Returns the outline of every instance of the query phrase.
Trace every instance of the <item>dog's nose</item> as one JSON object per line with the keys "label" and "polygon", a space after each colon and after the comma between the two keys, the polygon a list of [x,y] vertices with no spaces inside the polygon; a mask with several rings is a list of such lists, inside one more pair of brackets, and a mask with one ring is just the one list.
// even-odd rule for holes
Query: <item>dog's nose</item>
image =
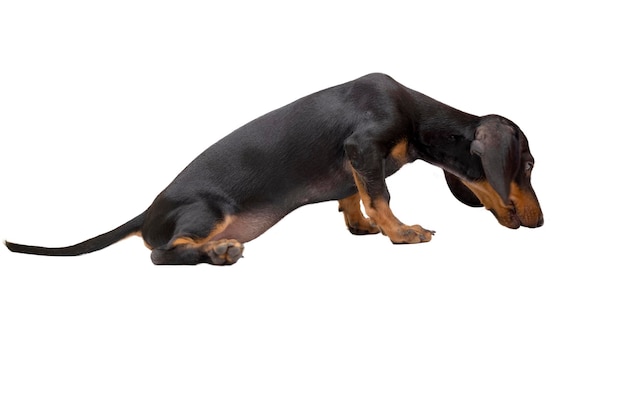
{"label": "dog's nose", "polygon": [[536,228],[541,227],[544,223],[543,213],[542,215],[541,211],[536,219],[535,220],[534,216],[529,216],[529,218],[526,218],[522,223],[523,226],[530,228]]}

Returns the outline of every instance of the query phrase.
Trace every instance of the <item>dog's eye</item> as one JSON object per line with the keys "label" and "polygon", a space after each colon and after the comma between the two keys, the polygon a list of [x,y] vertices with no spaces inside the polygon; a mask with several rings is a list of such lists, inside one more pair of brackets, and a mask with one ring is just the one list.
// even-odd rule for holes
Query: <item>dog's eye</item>
{"label": "dog's eye", "polygon": [[534,166],[534,163],[532,161],[528,161],[527,163],[526,161],[525,171],[528,173],[530,173],[532,170]]}

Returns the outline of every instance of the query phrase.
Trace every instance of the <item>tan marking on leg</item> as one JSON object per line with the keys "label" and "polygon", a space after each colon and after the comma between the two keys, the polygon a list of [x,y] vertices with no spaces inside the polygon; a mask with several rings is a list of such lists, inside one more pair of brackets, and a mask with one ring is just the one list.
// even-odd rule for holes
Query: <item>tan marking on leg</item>
{"label": "tan marking on leg", "polygon": [[212,241],[214,236],[216,236],[224,231],[234,220],[236,216],[226,216],[224,220],[216,225],[213,229],[208,236],[200,238],[190,237],[186,236],[182,236],[177,238],[170,244],[172,247],[182,245],[186,245],[196,247],[200,247]]}
{"label": "tan marking on leg", "polygon": [[351,233],[358,235],[371,234],[375,234],[380,232],[379,228],[370,220],[363,215],[360,204],[361,200],[358,192],[357,193],[349,197],[339,200],[339,209],[343,214],[346,225]]}
{"label": "tan marking on leg", "polygon": [[244,246],[238,240],[225,238],[214,240],[214,238],[226,230],[233,222],[237,218],[234,216],[226,216],[224,220],[216,225],[209,235],[203,238],[194,238],[185,236],[176,238],[171,244],[172,247],[178,246],[182,246],[191,250],[195,250],[205,252],[209,257],[211,265],[232,265],[242,257]]}
{"label": "tan marking on leg", "polygon": [[382,233],[389,237],[393,243],[418,243],[430,241],[434,232],[423,228],[419,225],[414,225],[410,226],[406,225],[396,218],[387,202],[383,200],[376,200],[370,210],[366,210],[367,214],[376,222]]}
{"label": "tan marking on leg", "polygon": [[384,235],[388,236],[393,243],[417,243],[430,241],[434,232],[423,228],[418,225],[409,226],[404,224],[398,219],[394,215],[388,203],[382,199],[372,200],[355,170],[353,168],[353,175],[367,215],[371,218]]}

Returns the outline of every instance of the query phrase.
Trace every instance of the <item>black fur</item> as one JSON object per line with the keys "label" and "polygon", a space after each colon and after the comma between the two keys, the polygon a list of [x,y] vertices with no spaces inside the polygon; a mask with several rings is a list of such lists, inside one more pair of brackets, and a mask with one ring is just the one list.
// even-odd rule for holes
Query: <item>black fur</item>
{"label": "black fur", "polygon": [[[384,178],[395,172],[405,163],[421,159],[444,169],[450,189],[459,200],[471,206],[481,205],[481,200],[466,186],[486,179],[507,204],[510,181],[514,180],[523,161],[532,159],[526,143],[520,146],[521,131],[511,122],[498,116],[478,117],[462,112],[405,87],[384,74],[371,74],[356,80],[309,95],[246,124],[211,146],[190,163],[141,215],[111,232],[67,248],[45,248],[5,243],[11,251],[45,255],[78,255],[103,248],[132,233],[140,233],[149,247],[153,248],[153,262],[158,263],[185,263],[212,262],[203,251],[210,250],[202,240],[210,237],[210,241],[229,239],[244,242],[254,239],[293,210],[305,204],[344,199],[358,192],[371,203],[390,200]],[[396,155],[393,150],[402,141],[407,141],[406,152]],[[499,129],[512,130],[513,136],[493,135]],[[544,221],[536,216],[533,227]],[[362,183],[363,190],[358,189],[354,179]],[[193,243],[180,244],[182,237]],[[188,249],[194,253],[184,253]]]}

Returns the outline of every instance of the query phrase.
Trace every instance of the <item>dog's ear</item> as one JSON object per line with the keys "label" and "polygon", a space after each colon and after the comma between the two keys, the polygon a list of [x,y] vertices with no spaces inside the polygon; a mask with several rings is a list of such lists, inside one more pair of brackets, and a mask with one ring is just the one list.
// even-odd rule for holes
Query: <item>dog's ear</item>
{"label": "dog's ear", "polygon": [[483,205],[478,198],[468,187],[463,184],[459,178],[452,174],[444,170],[445,178],[449,188],[453,195],[461,202],[471,207],[482,207]]}
{"label": "dog's ear", "polygon": [[520,148],[515,127],[510,124],[505,122],[505,119],[494,116],[488,116],[483,119],[475,131],[475,137],[471,144],[470,151],[471,153],[479,156],[485,173],[486,179],[506,204],[509,202],[510,185],[514,178],[519,166],[519,156]]}

